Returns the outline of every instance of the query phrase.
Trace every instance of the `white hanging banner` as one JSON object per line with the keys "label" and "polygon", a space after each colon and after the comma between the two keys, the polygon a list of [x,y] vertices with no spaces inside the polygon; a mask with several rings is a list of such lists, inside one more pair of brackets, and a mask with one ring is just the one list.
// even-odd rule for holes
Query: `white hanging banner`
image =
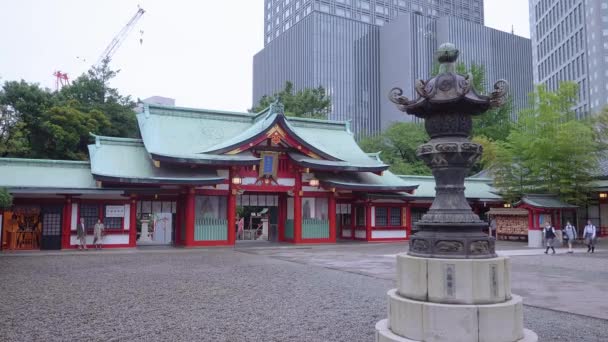
{"label": "white hanging banner", "polygon": [[123,205],[108,205],[107,207],[106,205],[106,210],[105,217],[124,217],[125,213],[125,206]]}

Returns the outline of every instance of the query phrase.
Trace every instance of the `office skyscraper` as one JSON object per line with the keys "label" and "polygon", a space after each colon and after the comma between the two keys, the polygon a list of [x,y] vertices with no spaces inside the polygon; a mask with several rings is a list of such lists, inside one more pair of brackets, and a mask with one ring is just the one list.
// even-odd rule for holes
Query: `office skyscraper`
{"label": "office skyscraper", "polygon": [[433,18],[437,18],[441,16],[453,16],[483,25],[483,0],[445,0],[441,1],[433,0],[265,0],[265,44],[267,44],[314,11],[327,13],[365,23],[381,26],[395,17],[404,13],[417,13]]}
{"label": "office skyscraper", "polygon": [[[296,89],[324,86],[332,99],[332,110],[330,119],[350,121],[354,133],[366,135],[376,133],[393,121],[406,120],[404,115],[398,115],[394,108],[386,108],[387,88],[394,86],[404,86],[400,83],[409,78],[427,78],[432,68],[433,54],[438,45],[449,39],[457,43],[469,36],[468,30],[491,30],[483,26],[483,0],[371,0],[265,0],[265,47],[254,56],[253,98],[254,104],[264,95],[270,95],[282,89],[286,81],[292,81]],[[486,41],[470,44],[476,51],[467,51],[467,55],[478,56],[477,52],[488,48],[482,45],[490,41]],[[523,72],[531,75],[531,60],[520,60],[519,65],[530,65]],[[466,59],[462,60],[485,65],[488,60]],[[529,55],[530,45],[529,40],[524,39],[523,48]],[[488,78],[495,79],[508,77],[488,72]],[[451,27],[463,27],[455,37],[451,32]],[[526,92],[532,89],[532,76],[524,87]],[[409,51],[404,50],[403,46],[412,47]],[[503,35],[497,35],[494,39],[502,39]],[[508,56],[513,51],[505,50]],[[400,62],[396,56],[404,57]]]}
{"label": "office skyscraper", "polygon": [[575,81],[579,86],[578,102],[575,109],[578,117],[583,117],[601,110],[608,102],[608,0],[530,0],[530,20],[534,74],[535,83],[546,84],[549,90],[555,90],[561,81]]}

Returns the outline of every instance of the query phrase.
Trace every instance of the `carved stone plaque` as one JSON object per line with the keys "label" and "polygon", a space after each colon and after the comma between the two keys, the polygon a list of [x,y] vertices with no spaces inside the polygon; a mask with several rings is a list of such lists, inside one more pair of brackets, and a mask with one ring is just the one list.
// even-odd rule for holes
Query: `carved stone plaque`
{"label": "carved stone plaque", "polygon": [[446,264],[445,267],[445,289],[446,293],[445,293],[447,297],[454,297],[455,295],[455,285],[456,287],[455,280],[456,282],[455,275],[455,264]]}

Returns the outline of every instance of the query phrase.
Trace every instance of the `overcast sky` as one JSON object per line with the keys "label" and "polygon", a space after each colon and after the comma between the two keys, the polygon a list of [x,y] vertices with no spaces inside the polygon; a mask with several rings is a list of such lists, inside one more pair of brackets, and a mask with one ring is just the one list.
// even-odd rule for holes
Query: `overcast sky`
{"label": "overcast sky", "polygon": [[[113,68],[122,70],[112,85],[123,93],[142,98],[157,95],[175,98],[178,105],[215,109],[243,111],[251,106],[252,86],[252,56],[263,47],[263,0],[200,0],[196,1],[170,0],[0,0],[0,82],[23,79],[29,82],[36,82],[46,87],[54,88],[53,72],[58,69],[73,78],[85,71],[94,63],[105,48],[141,5],[146,11],[134,30],[114,56],[112,63]],[[528,0],[485,0],[485,21],[487,26],[510,32],[513,25],[516,34],[529,38]]]}

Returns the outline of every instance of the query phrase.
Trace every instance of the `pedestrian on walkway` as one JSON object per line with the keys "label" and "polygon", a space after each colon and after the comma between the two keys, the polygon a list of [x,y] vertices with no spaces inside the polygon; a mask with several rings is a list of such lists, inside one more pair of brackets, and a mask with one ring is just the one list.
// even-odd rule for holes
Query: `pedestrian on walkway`
{"label": "pedestrian on walkway", "polygon": [[550,247],[552,250],[552,254],[555,254],[554,243],[554,242],[556,235],[554,227],[548,222],[547,222],[543,230],[543,235],[545,239],[546,243],[546,251],[543,253],[548,254]]}
{"label": "pedestrian on walkway", "polygon": [[567,221],[566,225],[563,230],[562,233],[563,239],[567,242],[568,246],[568,253],[573,253],[572,245],[576,238],[577,238],[577,234],[576,229],[575,227],[571,225],[570,221]]}
{"label": "pedestrian on walkway", "polygon": [[85,222],[84,218],[80,218],[80,222],[77,226],[77,237],[79,241],[78,249],[81,250],[87,250],[86,241],[86,231]]}
{"label": "pedestrian on walkway", "polygon": [[597,230],[596,225],[595,227],[589,219],[584,229],[583,236],[585,240],[585,242],[588,247],[587,253],[592,252],[590,253],[594,253],[595,246],[595,242]]}
{"label": "pedestrian on walkway", "polygon": [[105,227],[103,223],[102,223],[100,219],[98,219],[97,222],[94,227],[94,234],[93,243],[95,248],[97,249],[101,249],[103,235],[105,231]]}

